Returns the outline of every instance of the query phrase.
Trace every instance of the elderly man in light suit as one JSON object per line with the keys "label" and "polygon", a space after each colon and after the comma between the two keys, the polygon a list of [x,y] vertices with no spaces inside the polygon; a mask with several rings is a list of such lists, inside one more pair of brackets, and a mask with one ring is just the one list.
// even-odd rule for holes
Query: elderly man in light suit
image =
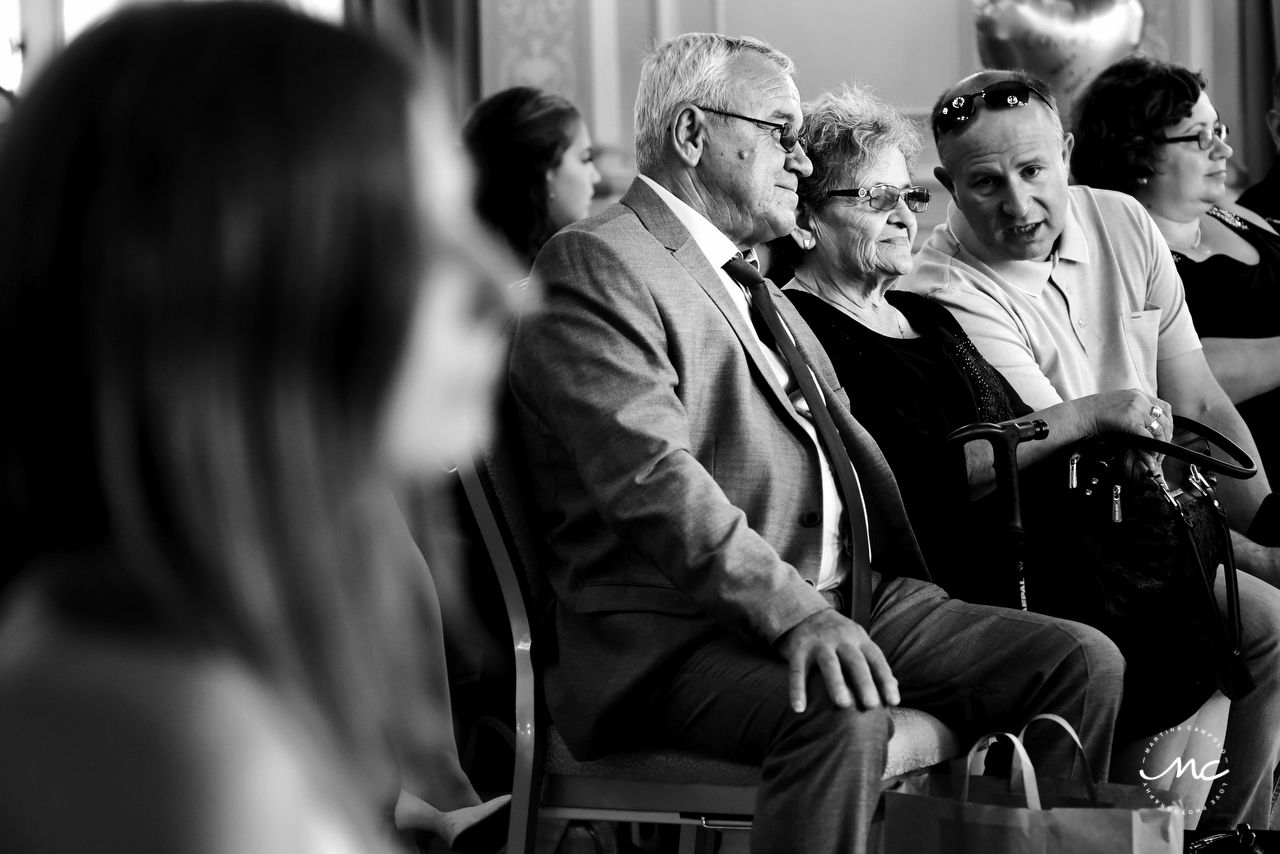
{"label": "elderly man in light suit", "polygon": [[[930,582],[885,458],[847,410],[847,396],[817,340],[786,300],[749,265],[755,245],[793,230],[797,180],[812,168],[794,132],[802,120],[790,59],[756,40],[689,33],[659,46],[644,64],[636,107],[638,178],[617,205],[556,235],[544,248],[532,272],[546,290],[543,311],[521,319],[512,356],[511,382],[547,548],[554,612],[536,639],[550,710],[575,757],[590,758],[625,747],[672,746],[764,766],[752,842],[753,851],[863,851],[891,732],[887,708],[900,702],[932,712],[967,735],[1020,725],[1032,713],[1055,711],[1078,728],[1094,769],[1105,775],[1124,662],[1109,640],[1090,628],[1035,615],[955,602]],[[1040,753],[1048,773],[1072,773],[1075,753],[1058,743]]]}

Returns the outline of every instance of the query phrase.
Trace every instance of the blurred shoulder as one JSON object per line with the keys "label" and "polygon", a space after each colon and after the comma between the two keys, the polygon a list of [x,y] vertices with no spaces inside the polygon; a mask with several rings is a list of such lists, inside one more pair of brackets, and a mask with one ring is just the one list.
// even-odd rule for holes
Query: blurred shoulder
{"label": "blurred shoulder", "polygon": [[334,851],[357,851],[355,824],[335,818],[344,811],[323,781],[331,772],[284,709],[258,680],[233,662],[166,647],[153,642],[82,633],[30,615],[6,620],[0,635],[0,763],[0,838],[22,841],[15,848],[26,851],[96,850],[103,851],[156,850],[212,852],[301,850],[310,841]]}

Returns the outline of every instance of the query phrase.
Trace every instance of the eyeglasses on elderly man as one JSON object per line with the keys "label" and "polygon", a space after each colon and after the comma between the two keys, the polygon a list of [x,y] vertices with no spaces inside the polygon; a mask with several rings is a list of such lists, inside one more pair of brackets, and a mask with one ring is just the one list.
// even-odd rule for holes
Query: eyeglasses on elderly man
{"label": "eyeglasses on elderly man", "polygon": [[790,153],[798,143],[804,148],[805,140],[790,123],[779,123],[712,108],[696,105],[700,110],[753,123],[779,133],[778,141],[784,151]]}

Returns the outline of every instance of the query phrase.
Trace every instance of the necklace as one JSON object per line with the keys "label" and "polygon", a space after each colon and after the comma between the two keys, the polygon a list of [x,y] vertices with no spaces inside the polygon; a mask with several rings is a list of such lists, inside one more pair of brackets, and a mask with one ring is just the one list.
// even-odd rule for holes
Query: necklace
{"label": "necklace", "polygon": [[1170,249],[1174,251],[1186,252],[1191,251],[1193,252],[1199,248],[1203,237],[1203,229],[1201,224],[1197,219],[1196,226],[1195,237],[1194,241],[1188,244],[1179,244],[1175,245],[1170,242]]}
{"label": "necklace", "polygon": [[[845,313],[864,326],[879,334],[893,338],[893,329],[882,331],[885,324],[881,319],[884,315],[878,315],[872,310],[859,305],[849,298],[841,291],[835,288],[830,289],[831,295],[825,294],[811,283],[796,275],[795,279],[805,290]],[[902,321],[902,314],[886,300],[884,304],[896,324],[897,337],[901,339],[907,338]]]}

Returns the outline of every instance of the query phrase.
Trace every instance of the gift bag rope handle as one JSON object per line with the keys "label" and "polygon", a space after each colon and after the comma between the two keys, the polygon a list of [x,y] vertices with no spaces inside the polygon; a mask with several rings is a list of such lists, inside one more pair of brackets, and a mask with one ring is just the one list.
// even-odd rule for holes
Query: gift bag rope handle
{"label": "gift bag rope handle", "polygon": [[1048,713],[1041,713],[1028,720],[1019,734],[1018,739],[1025,741],[1025,735],[1030,726],[1037,721],[1043,720],[1056,723],[1069,734],[1077,748],[1082,767],[1084,781],[1087,793],[1091,801],[1098,802],[1096,782],[1093,777],[1086,754],[1078,735],[1072,726],[1064,719],[1056,714]]}
{"label": "gift bag rope handle", "polygon": [[1221,433],[1210,427],[1185,416],[1173,415],[1173,425],[1194,433],[1211,442],[1234,460],[1234,464],[1172,443],[1143,435],[1113,432],[1093,436],[1097,443],[1112,443],[1162,454],[1195,464],[1205,469],[1237,479],[1250,479],[1257,473],[1256,463],[1245,451]]}
{"label": "gift bag rope handle", "polygon": [[1011,785],[1014,779],[1020,779],[1023,783],[1028,809],[1039,811],[1042,807],[1035,771],[1028,754],[1019,738],[1007,732],[994,732],[983,736],[976,741],[969,752],[962,788],[960,803],[965,805],[968,801],[970,778],[970,768],[974,756],[978,751],[1001,737],[1008,738],[1014,747],[1013,774]]}

